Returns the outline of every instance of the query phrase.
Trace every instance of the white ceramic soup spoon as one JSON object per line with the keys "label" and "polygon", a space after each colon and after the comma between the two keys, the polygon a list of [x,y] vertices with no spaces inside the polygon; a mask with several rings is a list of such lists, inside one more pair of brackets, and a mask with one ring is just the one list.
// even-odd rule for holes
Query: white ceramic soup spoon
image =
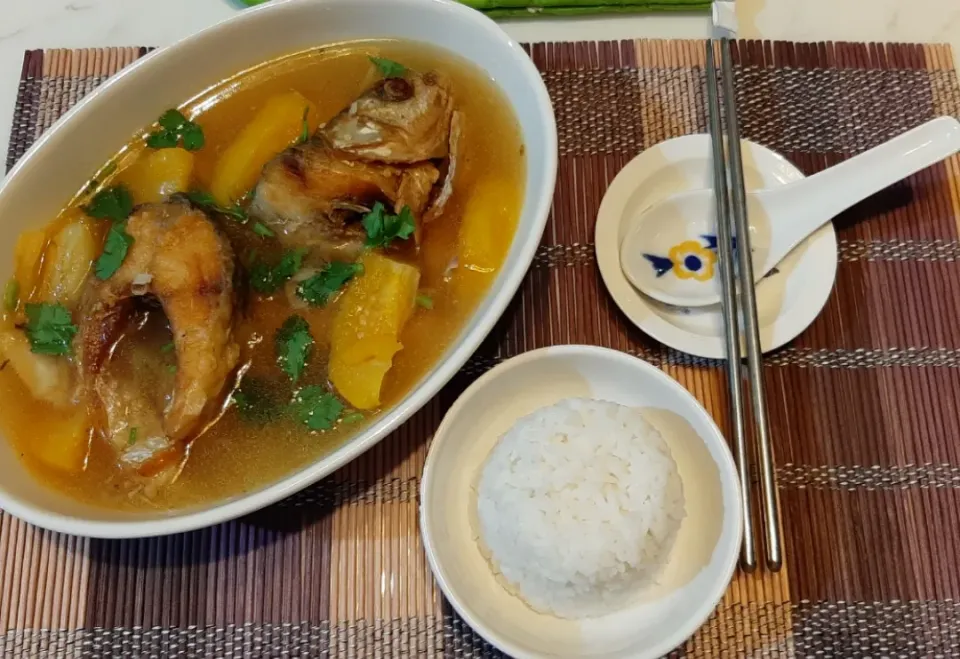
{"label": "white ceramic soup spoon", "polygon": [[[941,117],[926,123],[866,152],[810,177],[785,186],[747,193],[746,197],[755,280],[759,281],[802,241],[841,212],[873,194],[906,177],[960,151],[960,122],[951,117]],[[678,194],[647,208],[632,219],[620,251],[621,268],[632,285],[652,298],[667,304],[684,307],[704,306],[719,303],[721,288],[716,264],[717,252],[715,200],[713,190],[705,189]]]}

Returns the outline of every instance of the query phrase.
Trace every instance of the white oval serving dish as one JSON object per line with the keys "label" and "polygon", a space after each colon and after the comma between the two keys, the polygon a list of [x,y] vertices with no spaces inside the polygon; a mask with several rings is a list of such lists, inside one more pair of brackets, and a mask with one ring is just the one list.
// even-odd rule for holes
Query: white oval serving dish
{"label": "white oval serving dish", "polygon": [[8,238],[7,247],[0,251],[0,276],[12,272],[12,240],[21,230],[47,222],[120,147],[151,123],[166,108],[178,106],[218,82],[248,68],[283,55],[331,43],[363,39],[392,38],[416,41],[451,51],[479,66],[496,82],[512,106],[521,128],[528,161],[522,214],[511,250],[493,286],[453,346],[412,391],[372,425],[329,455],[262,489],[186,511],[126,512],[83,505],[39,483],[23,466],[10,443],[0,436],[0,508],[37,525],[65,533],[101,537],[142,537],[186,531],[236,518],[277,501],[321,479],[374,445],[419,409],[455,374],[487,335],[515,293],[532,260],[541,237],[552,200],[557,166],[556,124],[550,101],[538,71],[519,45],[483,14],[449,0],[289,0],[252,9],[142,59],[91,93],[41,137],[0,184],[0,220]]}

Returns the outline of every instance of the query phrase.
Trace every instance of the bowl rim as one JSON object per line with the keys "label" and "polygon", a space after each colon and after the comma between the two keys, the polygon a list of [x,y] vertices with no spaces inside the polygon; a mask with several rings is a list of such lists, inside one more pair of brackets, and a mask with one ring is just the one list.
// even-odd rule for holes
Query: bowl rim
{"label": "bowl rim", "polygon": [[568,344],[540,348],[519,354],[498,364],[471,383],[448,410],[434,435],[426,458],[419,489],[420,503],[419,520],[424,551],[435,579],[441,590],[461,618],[485,640],[507,654],[520,659],[533,659],[552,655],[531,653],[502,638],[466,605],[458,592],[451,588],[450,579],[438,557],[431,516],[427,513],[430,490],[433,485],[433,474],[436,449],[446,438],[455,419],[480,389],[517,367],[530,362],[567,355],[577,355],[597,359],[613,359],[645,372],[660,381],[680,397],[690,403],[709,429],[709,438],[703,440],[705,444],[716,446],[720,455],[715,459],[722,481],[733,486],[735,504],[724,516],[733,518],[723,526],[735,525],[733,540],[725,546],[718,542],[714,549],[723,548],[720,577],[710,586],[710,597],[704,599],[691,615],[659,644],[647,648],[643,657],[659,657],[667,654],[688,639],[708,620],[728,589],[737,568],[743,533],[743,512],[739,473],[728,443],[712,416],[692,393],[667,373],[639,357],[608,347],[584,344]]}
{"label": "bowl rim", "polygon": [[[518,249],[513,269],[504,266],[454,344],[406,396],[366,429],[330,453],[261,488],[197,510],[189,508],[162,518],[102,520],[63,514],[23,500],[0,488],[0,509],[30,523],[52,531],[92,538],[144,538],[186,532],[236,519],[289,497],[332,473],[381,441],[432,399],[472,355],[499,320],[521,284],[533,260],[549,218],[556,181],[558,157],[556,121],[552,103],[539,71],[519,44],[489,17],[453,0],[390,0],[391,9],[400,6],[416,11],[444,12],[457,18],[513,54],[519,77],[524,79],[534,95],[544,142],[543,164],[544,178],[538,188],[528,190],[523,212],[530,212],[534,220],[531,232],[518,243],[518,233],[511,249]],[[88,115],[112,104],[111,92],[123,87],[132,76],[145,76],[162,67],[175,52],[205,40],[229,26],[258,21],[263,14],[316,10],[330,13],[340,6],[381,8],[385,0],[286,0],[245,10],[142,57],[113,76],[74,105],[42,134],[0,182],[0,195],[56,136],[70,128],[76,117]],[[490,304],[485,313],[479,314],[483,304]]]}

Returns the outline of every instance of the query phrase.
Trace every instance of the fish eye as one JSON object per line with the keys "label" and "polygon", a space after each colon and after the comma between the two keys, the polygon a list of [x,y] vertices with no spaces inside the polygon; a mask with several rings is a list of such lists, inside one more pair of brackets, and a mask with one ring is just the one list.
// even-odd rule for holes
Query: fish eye
{"label": "fish eye", "polygon": [[408,100],[413,97],[414,93],[413,85],[405,79],[401,78],[390,78],[382,81],[377,91],[378,96],[384,100],[391,102],[400,102]]}

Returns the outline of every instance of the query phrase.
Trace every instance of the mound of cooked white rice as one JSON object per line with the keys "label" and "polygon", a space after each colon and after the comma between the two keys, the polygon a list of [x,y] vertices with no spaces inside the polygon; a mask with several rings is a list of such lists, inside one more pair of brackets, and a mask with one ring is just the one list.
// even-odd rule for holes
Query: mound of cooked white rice
{"label": "mound of cooked white rice", "polygon": [[588,399],[567,399],[522,418],[502,437],[489,456],[476,486],[480,546],[505,586],[522,597],[533,609],[567,618],[595,616],[611,612],[652,581],[666,560],[685,513],[682,485],[674,459],[659,432],[646,421],[639,409]]}

